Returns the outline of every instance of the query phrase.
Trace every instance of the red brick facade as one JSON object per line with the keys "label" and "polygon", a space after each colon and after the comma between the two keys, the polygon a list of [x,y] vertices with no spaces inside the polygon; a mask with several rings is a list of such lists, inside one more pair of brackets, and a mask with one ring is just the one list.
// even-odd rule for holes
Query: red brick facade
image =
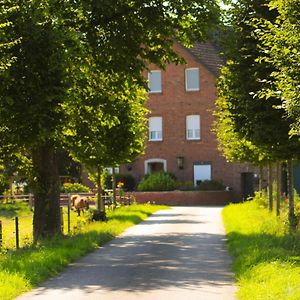
{"label": "red brick facade", "polygon": [[[191,51],[184,48],[178,45],[175,49],[186,59],[186,65],[179,65],[171,64],[167,66],[165,70],[161,72],[162,76],[162,93],[149,93],[149,100],[147,106],[151,112],[149,116],[158,116],[162,117],[162,123],[163,141],[148,141],[146,147],[145,154],[140,156],[131,164],[125,166],[121,166],[120,172],[132,174],[139,182],[145,174],[145,161],[151,159],[160,159],[166,161],[166,169],[175,175],[179,181],[193,181],[194,173],[194,164],[208,163],[211,164],[211,178],[222,182],[227,186],[233,189],[236,194],[240,194],[241,190],[241,172],[248,172],[248,166],[228,163],[217,149],[217,142],[214,133],[211,131],[214,118],[212,114],[216,97],[216,74],[208,67],[210,62],[204,63]],[[186,140],[186,115],[200,115],[200,140]],[[200,91],[186,91],[185,86],[185,68],[199,68],[200,80]],[[177,157],[183,157],[183,169],[179,168],[177,162]],[[150,66],[150,70],[158,70],[154,66]]]}

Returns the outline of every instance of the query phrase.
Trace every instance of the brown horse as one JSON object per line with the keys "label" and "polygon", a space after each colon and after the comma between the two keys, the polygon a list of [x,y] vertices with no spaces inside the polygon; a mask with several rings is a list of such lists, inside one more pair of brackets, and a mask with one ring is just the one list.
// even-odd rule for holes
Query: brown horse
{"label": "brown horse", "polygon": [[72,195],[74,196],[71,196],[72,207],[77,211],[78,216],[80,216],[81,210],[84,214],[84,209],[87,210],[89,209],[89,198],[84,196],[76,195]]}

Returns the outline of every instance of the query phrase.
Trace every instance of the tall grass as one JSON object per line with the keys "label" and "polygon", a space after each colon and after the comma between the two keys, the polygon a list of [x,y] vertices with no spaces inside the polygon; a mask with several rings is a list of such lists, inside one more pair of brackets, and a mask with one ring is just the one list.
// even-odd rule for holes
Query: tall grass
{"label": "tall grass", "polygon": [[95,222],[87,225],[82,228],[81,232],[65,238],[55,238],[50,241],[45,241],[34,247],[29,247],[19,251],[10,251],[5,254],[0,254],[0,299],[5,300],[12,299],[21,294],[31,289],[36,285],[46,279],[56,274],[63,269],[63,267],[87,253],[97,248],[117,236],[127,228],[142,221],[155,211],[166,208],[162,206],[142,205],[132,205],[134,206],[122,207],[114,211],[108,212],[108,222]]}
{"label": "tall grass", "polygon": [[240,204],[234,204],[227,207],[223,210],[223,218],[228,238],[228,244],[229,250],[234,259],[233,268],[239,288],[237,295],[240,300],[262,300],[266,299],[275,300],[300,300],[300,233],[293,234],[289,234],[285,223],[267,210],[256,201],[250,201]]}

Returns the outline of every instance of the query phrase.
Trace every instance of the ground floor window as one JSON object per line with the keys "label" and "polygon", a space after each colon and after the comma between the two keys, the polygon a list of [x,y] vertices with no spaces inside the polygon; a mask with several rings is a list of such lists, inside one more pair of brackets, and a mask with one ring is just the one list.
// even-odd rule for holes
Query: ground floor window
{"label": "ground floor window", "polygon": [[201,163],[195,163],[193,168],[194,178],[194,186],[195,186],[199,185],[201,181],[207,180],[211,180],[211,163],[208,163],[205,162]]}

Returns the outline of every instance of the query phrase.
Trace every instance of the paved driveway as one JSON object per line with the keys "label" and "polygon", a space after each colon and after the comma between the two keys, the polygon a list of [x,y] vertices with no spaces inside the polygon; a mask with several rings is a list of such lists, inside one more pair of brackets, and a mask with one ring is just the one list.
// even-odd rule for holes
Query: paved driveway
{"label": "paved driveway", "polygon": [[186,299],[191,300],[234,300],[235,287],[233,285],[232,275],[229,271],[231,261],[224,246],[225,240],[221,218],[221,208],[211,207],[175,207],[168,210],[159,211],[140,224],[129,229],[122,235],[98,250],[69,266],[58,276],[46,282],[30,293],[24,295],[17,299],[37,299],[66,300],[97,299],[106,300],[110,299],[119,300],[160,300]]}

